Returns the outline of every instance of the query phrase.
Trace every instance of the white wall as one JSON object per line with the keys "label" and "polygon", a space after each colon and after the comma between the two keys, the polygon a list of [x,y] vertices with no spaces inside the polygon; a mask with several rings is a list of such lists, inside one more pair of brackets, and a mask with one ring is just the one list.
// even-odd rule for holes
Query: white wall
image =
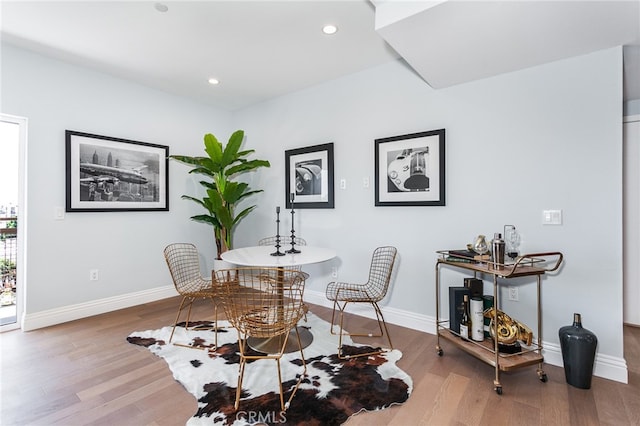
{"label": "white wall", "polygon": [[[170,154],[201,154],[203,150],[202,138],[205,132],[213,132],[225,138],[230,134],[230,115],[187,100],[83,68],[73,66],[10,46],[2,45],[2,112],[28,117],[28,217],[26,223],[19,224],[27,230],[27,273],[25,313],[27,317],[48,311],[172,285],[162,253],[164,246],[173,241],[190,241],[197,244],[205,256],[215,251],[210,228],[187,219],[198,210],[195,204],[180,199],[180,194],[193,193],[197,181],[187,176],[187,167],[173,161],[169,162],[170,184],[170,212],[67,213],[63,221],[54,220],[54,207],[65,205],[65,133],[67,129],[170,146]],[[90,283],[88,273],[91,268],[99,269],[99,281]]]}
{"label": "white wall", "polygon": [[[85,69],[72,66],[5,45],[2,50],[2,112],[28,117],[29,123],[27,314],[35,315],[171,285],[160,251],[166,243],[178,240],[194,241],[205,253],[213,253],[213,243],[205,226],[187,220],[198,208],[178,198],[184,193],[193,193],[197,185],[182,166],[171,161],[170,212],[141,213],[68,213],[64,221],[54,221],[53,208],[64,205],[64,129],[70,129],[168,145],[173,153],[200,154],[204,132],[213,132],[224,139],[236,128],[246,129],[248,146],[273,166],[249,177],[253,185],[266,191],[252,199],[259,209],[242,222],[235,237],[238,247],[275,232],[274,206],[284,206],[284,150],[334,141],[336,179],[347,179],[347,190],[336,189],[336,209],[298,210],[296,230],[311,244],[335,248],[340,257],[326,264],[310,266],[309,294],[322,296],[332,266],[338,266],[341,280],[364,281],[373,247],[391,243],[399,248],[399,261],[391,292],[383,303],[385,311],[434,319],[434,266],[436,249],[463,247],[477,235],[499,233],[505,223],[516,225],[522,233],[524,252],[562,250],[566,259],[562,272],[543,281],[543,339],[557,345],[557,329],[571,322],[573,312],[582,313],[584,325],[599,335],[599,359],[622,360],[622,49],[616,48],[437,91],[433,90],[401,62],[387,64],[230,114]],[[365,176],[373,182],[373,139],[440,128],[446,129],[447,201],[446,207],[374,207],[373,185],[366,190],[360,183]],[[534,326],[533,285],[522,284],[519,302],[502,308]],[[553,227],[540,225],[542,209],[563,209],[564,225]],[[445,285],[460,285],[463,276],[449,271],[443,276]],[[100,282],[91,284],[87,277],[90,268],[100,268]]]}
{"label": "white wall", "polygon": [[640,257],[640,115],[624,116],[623,152],[624,156],[624,181],[623,188],[624,194],[623,223],[625,232],[623,237],[624,243],[623,282],[624,306],[623,318],[625,324],[640,326],[640,285],[640,265],[638,261]]}
{"label": "white wall", "polygon": [[[543,340],[558,344],[558,328],[571,323],[574,311],[582,314],[584,326],[599,335],[599,354],[622,358],[622,133],[622,50],[617,48],[436,91],[432,89],[401,62],[384,65],[246,109],[233,115],[234,124],[265,144],[262,150],[273,166],[262,179],[266,193],[260,208],[238,229],[236,241],[244,245],[275,232],[274,205],[284,206],[284,150],[329,142],[335,142],[335,179],[347,179],[347,190],[336,189],[335,210],[300,210],[296,213],[298,234],[311,244],[335,248],[340,256],[335,261],[307,268],[312,277],[307,288],[320,294],[330,280],[330,266],[339,266],[340,280],[365,280],[371,252],[377,245],[390,244],[398,247],[400,260],[394,285],[383,306],[435,318],[434,293],[435,250],[462,247],[480,233],[490,236],[512,223],[522,232],[524,252],[562,251],[566,260],[560,273],[543,281]],[[446,129],[447,207],[374,207],[374,191],[361,187],[364,176],[373,181],[374,139],[441,128]],[[535,327],[534,284],[520,287],[520,302],[502,307],[519,319]],[[542,209],[563,209],[563,226],[541,226]],[[453,273],[443,274],[445,285],[461,285],[462,277]],[[285,229],[291,221],[284,217]]]}

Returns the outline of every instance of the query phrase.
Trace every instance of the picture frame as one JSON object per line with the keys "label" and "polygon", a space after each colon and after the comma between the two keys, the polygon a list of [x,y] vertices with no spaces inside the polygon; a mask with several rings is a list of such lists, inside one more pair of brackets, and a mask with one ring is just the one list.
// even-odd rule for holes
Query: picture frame
{"label": "picture frame", "polygon": [[333,142],[285,151],[285,191],[286,209],[291,208],[292,193],[294,199],[293,203],[295,208],[317,209],[322,208],[334,208],[334,149]]}
{"label": "picture frame", "polygon": [[391,137],[375,139],[375,206],[445,206],[445,129],[434,130]]}
{"label": "picture frame", "polygon": [[169,211],[169,170],[168,165],[169,147],[150,143],[66,130],[65,135],[66,175],[66,212],[105,212],[128,211]]}

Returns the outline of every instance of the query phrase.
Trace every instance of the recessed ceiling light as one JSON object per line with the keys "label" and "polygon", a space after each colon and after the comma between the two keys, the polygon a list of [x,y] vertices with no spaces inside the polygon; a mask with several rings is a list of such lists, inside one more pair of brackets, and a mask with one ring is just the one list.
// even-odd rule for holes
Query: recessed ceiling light
{"label": "recessed ceiling light", "polygon": [[208,81],[210,84],[215,85],[219,84],[219,80],[215,78],[209,78]]}
{"label": "recessed ceiling light", "polygon": [[338,29],[335,25],[325,25],[322,29],[323,33],[328,34],[326,35],[331,35],[336,33]]}
{"label": "recessed ceiling light", "polygon": [[163,13],[168,11],[168,6],[165,4],[157,2],[154,6],[156,10]]}

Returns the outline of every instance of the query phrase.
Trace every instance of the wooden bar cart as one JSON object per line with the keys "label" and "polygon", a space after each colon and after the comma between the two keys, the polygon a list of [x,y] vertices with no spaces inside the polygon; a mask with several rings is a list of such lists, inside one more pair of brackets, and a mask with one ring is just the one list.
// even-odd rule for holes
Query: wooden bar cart
{"label": "wooden bar cart", "polygon": [[[458,255],[452,256],[453,250],[438,251],[438,258],[436,264],[436,328],[437,340],[436,351],[439,356],[443,356],[443,350],[439,343],[441,338],[495,368],[494,389],[498,395],[502,395],[502,385],[500,381],[500,372],[536,365],[539,379],[543,382],[547,382],[547,377],[542,368],[543,359],[542,352],[541,319],[541,278],[545,273],[555,271],[559,268],[563,260],[563,255],[559,252],[546,252],[521,255],[511,263],[495,264],[490,260],[477,260],[473,257],[466,257]],[[472,272],[475,278],[484,278],[493,280],[494,314],[493,320],[494,336],[498,335],[498,322],[495,317],[500,306],[498,286],[504,284],[508,279],[523,277],[535,277],[537,288],[537,339],[529,346],[523,345],[521,352],[511,354],[499,352],[498,339],[486,339],[481,342],[470,340],[463,340],[459,334],[449,328],[449,320],[442,320],[440,316],[440,274],[442,266]]]}

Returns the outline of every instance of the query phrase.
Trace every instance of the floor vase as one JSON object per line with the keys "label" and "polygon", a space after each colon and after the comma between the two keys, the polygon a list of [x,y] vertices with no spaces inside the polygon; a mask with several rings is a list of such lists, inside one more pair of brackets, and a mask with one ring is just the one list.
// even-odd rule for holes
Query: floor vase
{"label": "floor vase", "polygon": [[589,389],[591,386],[591,382],[597,344],[597,338],[595,334],[588,330],[582,327],[581,315],[575,312],[573,325],[566,326],[559,328],[559,338],[561,347],[566,380],[568,384],[581,389]]}

